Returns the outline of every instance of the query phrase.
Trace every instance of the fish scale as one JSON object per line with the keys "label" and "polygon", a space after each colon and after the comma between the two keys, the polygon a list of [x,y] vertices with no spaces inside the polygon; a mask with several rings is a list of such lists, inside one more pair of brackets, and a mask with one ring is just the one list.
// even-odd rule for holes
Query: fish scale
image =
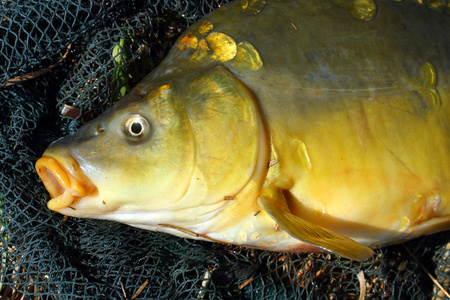
{"label": "fish scale", "polygon": [[[450,110],[449,39],[444,38],[450,27],[448,16],[411,3],[359,1],[300,1],[239,1],[225,5],[192,26],[180,37],[164,61],[126,96],[102,115],[88,123],[78,132],[51,145],[36,164],[37,171],[52,198],[47,207],[68,216],[114,220],[138,227],[198,239],[229,243],[276,251],[331,251],[348,258],[362,260],[371,256],[373,248],[400,242],[422,235],[450,229]],[[72,183],[59,178],[75,178]]]}

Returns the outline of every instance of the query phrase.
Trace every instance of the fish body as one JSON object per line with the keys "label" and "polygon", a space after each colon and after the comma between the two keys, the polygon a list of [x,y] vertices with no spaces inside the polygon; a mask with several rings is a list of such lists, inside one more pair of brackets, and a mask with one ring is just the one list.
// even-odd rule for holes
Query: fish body
{"label": "fish body", "polygon": [[126,96],[100,116],[82,127],[75,135],[63,138],[50,146],[36,164],[36,169],[52,198],[47,207],[68,216],[114,220],[138,227],[187,237],[235,244],[276,251],[314,251],[329,250],[349,258],[363,260],[373,255],[370,249],[404,241],[422,235],[450,229],[450,39],[446,38],[450,29],[450,17],[411,3],[356,1],[349,7],[345,1],[240,1],[223,6],[189,28],[178,40],[164,61]]}

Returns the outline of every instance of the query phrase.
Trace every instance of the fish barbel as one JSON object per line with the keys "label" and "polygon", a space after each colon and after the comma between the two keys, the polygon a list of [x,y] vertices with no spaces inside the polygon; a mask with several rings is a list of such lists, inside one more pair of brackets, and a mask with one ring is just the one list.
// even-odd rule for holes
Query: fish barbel
{"label": "fish barbel", "polygon": [[350,259],[365,260],[374,253],[371,249],[450,229],[450,19],[446,15],[409,2],[317,0],[287,1],[244,0],[228,4],[214,11],[188,29],[178,40],[164,61],[127,95],[100,116],[86,124],[75,134],[53,143],[36,163],[36,169],[51,197],[47,208],[68,216],[113,220],[141,228],[164,232],[184,237],[234,244],[275,251],[331,251]]}

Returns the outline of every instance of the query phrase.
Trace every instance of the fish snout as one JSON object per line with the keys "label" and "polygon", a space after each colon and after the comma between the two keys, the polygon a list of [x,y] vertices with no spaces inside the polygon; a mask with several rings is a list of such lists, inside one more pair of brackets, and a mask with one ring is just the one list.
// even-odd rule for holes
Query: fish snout
{"label": "fish snout", "polygon": [[86,196],[94,192],[96,189],[95,185],[86,177],[80,168],[78,162],[72,158],[65,159],[64,162],[65,167],[54,158],[49,156],[43,156],[36,162],[35,167],[38,174],[47,190],[52,198],[47,205],[49,209],[57,211],[69,207],[78,199]]}

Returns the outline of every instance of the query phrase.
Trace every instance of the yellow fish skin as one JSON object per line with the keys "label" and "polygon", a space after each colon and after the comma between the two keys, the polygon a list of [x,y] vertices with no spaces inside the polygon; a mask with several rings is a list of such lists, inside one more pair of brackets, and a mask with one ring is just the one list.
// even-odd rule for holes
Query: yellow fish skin
{"label": "yellow fish skin", "polygon": [[268,1],[256,0],[230,3],[211,13],[187,30],[178,40],[164,61],[126,96],[102,115],[83,126],[77,133],[53,143],[36,163],[36,170],[50,194],[49,208],[68,216],[113,220],[141,228],[164,232],[184,237],[241,245],[274,251],[330,251],[351,259],[364,260],[373,254],[371,249],[405,241],[419,236],[450,229],[450,39],[446,38],[450,29],[450,19],[446,15],[409,2],[355,0],[351,6],[346,1]]}

